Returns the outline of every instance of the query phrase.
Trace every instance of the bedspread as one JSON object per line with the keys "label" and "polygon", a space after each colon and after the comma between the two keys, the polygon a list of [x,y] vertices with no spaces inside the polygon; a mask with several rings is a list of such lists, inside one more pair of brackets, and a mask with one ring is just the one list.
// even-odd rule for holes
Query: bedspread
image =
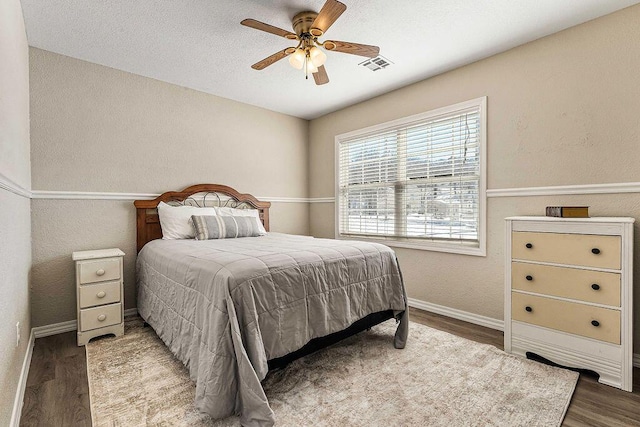
{"label": "bedspread", "polygon": [[356,321],[374,312],[394,310],[399,322],[394,344],[398,348],[404,348],[408,332],[408,317],[404,287],[394,252],[384,245],[357,241],[343,241],[270,233],[266,236],[205,241],[187,240],[154,240],[144,246],[137,258],[138,311],[179,360],[185,364],[196,387],[196,407],[214,418],[222,418],[238,413],[243,426],[271,426],[274,422],[274,416],[261,385],[268,371],[267,361],[298,350],[313,338],[322,337],[346,328]]}

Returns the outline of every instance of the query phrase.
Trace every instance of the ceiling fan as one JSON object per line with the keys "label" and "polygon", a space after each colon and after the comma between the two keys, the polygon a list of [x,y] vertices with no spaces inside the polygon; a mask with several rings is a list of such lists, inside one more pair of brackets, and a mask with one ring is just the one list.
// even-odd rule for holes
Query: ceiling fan
{"label": "ceiling fan", "polygon": [[346,9],[346,5],[336,0],[327,0],[319,13],[308,11],[300,12],[293,17],[292,24],[295,33],[252,19],[246,19],[241,22],[242,25],[277,35],[290,40],[298,41],[297,46],[284,49],[252,65],[252,69],[261,70],[288,56],[290,64],[296,69],[304,69],[306,79],[311,73],[317,85],[327,84],[329,80],[324,64],[327,57],[321,48],[333,51],[369,57],[377,57],[380,47],[343,41],[329,40],[322,42],[318,40],[340,16]]}

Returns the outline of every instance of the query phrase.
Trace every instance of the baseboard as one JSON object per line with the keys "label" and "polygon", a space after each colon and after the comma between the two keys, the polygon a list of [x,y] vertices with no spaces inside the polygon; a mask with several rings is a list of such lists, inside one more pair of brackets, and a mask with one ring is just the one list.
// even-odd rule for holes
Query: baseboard
{"label": "baseboard", "polygon": [[[412,298],[407,298],[408,306],[449,317],[497,330],[504,331],[504,322],[500,320],[448,307],[427,302]],[[640,354],[634,352],[633,357],[633,366],[640,369]]]}
{"label": "baseboard", "polygon": [[407,298],[408,306],[442,315],[493,329],[503,331],[504,329],[504,324],[502,320],[492,318],[452,308],[412,298]]}
{"label": "baseboard", "polygon": [[[407,298],[408,306],[453,318],[500,331],[504,331],[504,323],[500,320],[444,306],[412,298]],[[77,320],[69,321],[32,328],[32,337],[39,338],[66,332],[77,330]],[[124,316],[128,317],[137,315],[137,308],[124,310]],[[640,368],[640,354],[633,354],[633,366]],[[30,344],[32,350],[33,343]],[[29,353],[29,361],[31,356]]]}
{"label": "baseboard", "polygon": [[58,334],[63,333],[69,332],[77,330],[77,320],[72,320],[68,321],[47,325],[32,328],[36,338],[40,338]]}
{"label": "baseboard", "polygon": [[137,313],[137,308],[134,308],[130,309],[124,310],[124,317],[137,316],[138,312]]}
{"label": "baseboard", "polygon": [[[72,320],[33,328],[33,332],[35,333],[35,338],[39,338],[78,330],[77,329],[77,320]],[[137,309],[135,308],[124,310],[124,318],[137,315]]]}
{"label": "baseboard", "polygon": [[25,391],[34,347],[35,339],[35,335],[33,329],[32,329],[22,367],[18,386],[14,400],[13,410],[10,425],[12,427],[19,427],[24,400]]}

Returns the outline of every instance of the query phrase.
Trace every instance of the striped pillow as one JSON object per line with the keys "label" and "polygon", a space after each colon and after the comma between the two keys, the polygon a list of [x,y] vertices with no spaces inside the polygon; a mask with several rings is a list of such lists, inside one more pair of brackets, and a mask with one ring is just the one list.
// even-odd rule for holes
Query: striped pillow
{"label": "striped pillow", "polygon": [[195,230],[195,239],[200,240],[217,239],[260,236],[261,234],[256,221],[253,217],[241,216],[198,216],[194,215],[191,217]]}

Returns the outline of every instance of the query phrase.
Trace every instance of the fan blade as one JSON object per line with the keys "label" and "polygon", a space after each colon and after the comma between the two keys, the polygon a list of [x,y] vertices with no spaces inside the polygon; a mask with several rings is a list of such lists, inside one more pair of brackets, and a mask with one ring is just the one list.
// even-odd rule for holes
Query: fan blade
{"label": "fan blade", "polygon": [[313,75],[316,85],[321,85],[325,84],[329,82],[329,79],[325,68],[323,64],[322,66],[318,67],[318,71],[315,73],[313,73]]}
{"label": "fan blade", "polygon": [[286,49],[278,52],[252,65],[251,67],[256,70],[261,70],[271,65],[287,56],[290,52],[290,48]]}
{"label": "fan blade", "polygon": [[323,43],[323,46],[326,50],[339,52],[367,57],[371,57],[372,58],[378,56],[380,48],[377,46],[360,44],[356,43],[340,41],[334,41],[328,40]]}
{"label": "fan blade", "polygon": [[242,25],[270,33],[293,40],[297,39],[297,35],[288,31],[253,19],[244,19],[241,23]]}
{"label": "fan blade", "polygon": [[[325,33],[329,28],[340,16],[346,9],[346,5],[336,0],[327,0],[320,11],[318,15],[315,19],[311,27],[311,34],[318,37]],[[321,33],[312,30],[315,29],[320,30]]]}

